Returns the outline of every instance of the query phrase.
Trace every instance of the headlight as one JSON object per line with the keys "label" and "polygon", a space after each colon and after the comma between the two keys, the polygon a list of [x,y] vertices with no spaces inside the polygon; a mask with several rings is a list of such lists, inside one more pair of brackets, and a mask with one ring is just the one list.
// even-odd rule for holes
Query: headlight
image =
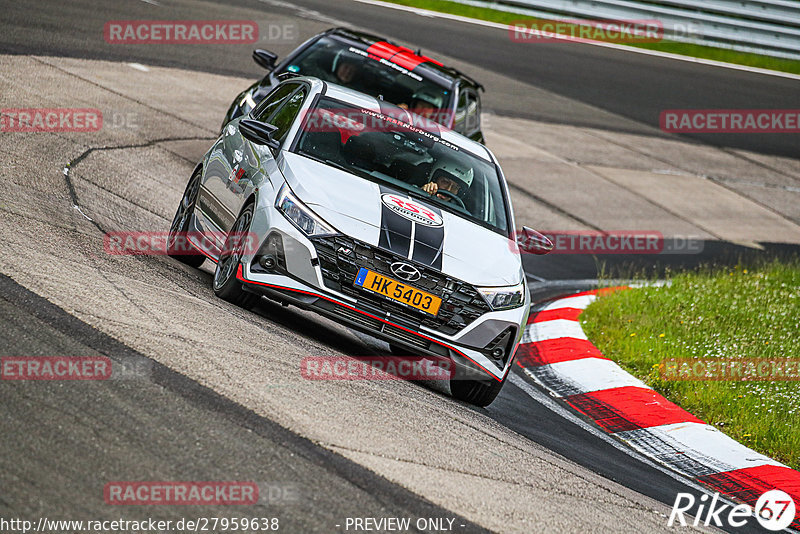
{"label": "headlight", "polygon": [[492,309],[496,311],[501,310],[509,309],[521,306],[524,302],[525,298],[524,292],[525,288],[524,282],[513,286],[476,288],[483,296]]}
{"label": "headlight", "polygon": [[336,234],[337,231],[315,214],[299,200],[294,195],[285,183],[280,190],[276,200],[275,206],[284,216],[307,236],[318,236]]}

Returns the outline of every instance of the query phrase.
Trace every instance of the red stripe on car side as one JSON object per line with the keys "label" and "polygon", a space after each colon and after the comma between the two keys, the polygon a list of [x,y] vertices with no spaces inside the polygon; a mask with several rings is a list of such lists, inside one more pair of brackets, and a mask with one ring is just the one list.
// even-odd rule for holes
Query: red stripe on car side
{"label": "red stripe on car side", "polygon": [[187,242],[194,248],[200,252],[205,256],[211,261],[216,264],[218,261],[208,253],[190,239],[187,239]]}

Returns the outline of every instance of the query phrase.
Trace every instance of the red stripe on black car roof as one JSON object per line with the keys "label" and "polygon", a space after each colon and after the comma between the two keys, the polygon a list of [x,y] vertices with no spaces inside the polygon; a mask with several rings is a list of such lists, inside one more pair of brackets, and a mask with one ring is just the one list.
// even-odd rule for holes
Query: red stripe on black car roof
{"label": "red stripe on black car roof", "polygon": [[400,66],[412,71],[415,67],[424,62],[430,62],[442,67],[441,63],[425,56],[420,56],[416,54],[410,49],[404,47],[400,47],[384,41],[379,41],[367,48],[367,52],[377,56],[391,61]]}

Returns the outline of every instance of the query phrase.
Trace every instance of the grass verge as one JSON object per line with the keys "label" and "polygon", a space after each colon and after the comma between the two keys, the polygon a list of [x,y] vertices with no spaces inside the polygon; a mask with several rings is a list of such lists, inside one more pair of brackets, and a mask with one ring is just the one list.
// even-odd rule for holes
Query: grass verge
{"label": "grass verge", "polygon": [[[625,45],[693,57],[773,70],[796,74],[800,74],[800,61],[778,58],[750,53],[740,52],[715,47],[670,41],[663,41],[654,43],[630,43]],[[462,4],[445,0],[384,0],[391,3],[483,20],[505,24],[509,24],[522,21],[542,23],[546,20],[489,8]]]}
{"label": "grass verge", "polygon": [[669,285],[616,292],[598,299],[581,316],[581,323],[590,340],[605,354],[670,400],[744,444],[795,469],[800,469],[800,381],[689,381],[667,380],[662,377],[661,364],[672,359],[737,359],[759,358],[800,360],[800,258],[782,262],[777,260],[753,268],[711,269],[675,275]]}

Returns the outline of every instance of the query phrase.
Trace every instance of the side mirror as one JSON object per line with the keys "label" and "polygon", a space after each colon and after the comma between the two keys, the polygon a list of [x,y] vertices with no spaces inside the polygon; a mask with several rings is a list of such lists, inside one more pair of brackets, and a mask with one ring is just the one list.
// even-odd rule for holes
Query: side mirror
{"label": "side mirror", "polygon": [[252,57],[254,61],[259,65],[266,69],[271,71],[275,66],[278,56],[274,53],[270,51],[261,49],[257,49],[253,51]]}
{"label": "side mirror", "polygon": [[553,242],[547,237],[541,233],[528,227],[523,226],[522,231],[516,234],[517,243],[521,251],[538,255],[543,255],[547,254],[553,250],[554,246]]}
{"label": "side mirror", "polygon": [[271,137],[278,128],[274,125],[250,119],[242,119],[239,123],[239,130],[243,137],[258,145],[265,145],[277,151],[280,147],[280,143]]}

